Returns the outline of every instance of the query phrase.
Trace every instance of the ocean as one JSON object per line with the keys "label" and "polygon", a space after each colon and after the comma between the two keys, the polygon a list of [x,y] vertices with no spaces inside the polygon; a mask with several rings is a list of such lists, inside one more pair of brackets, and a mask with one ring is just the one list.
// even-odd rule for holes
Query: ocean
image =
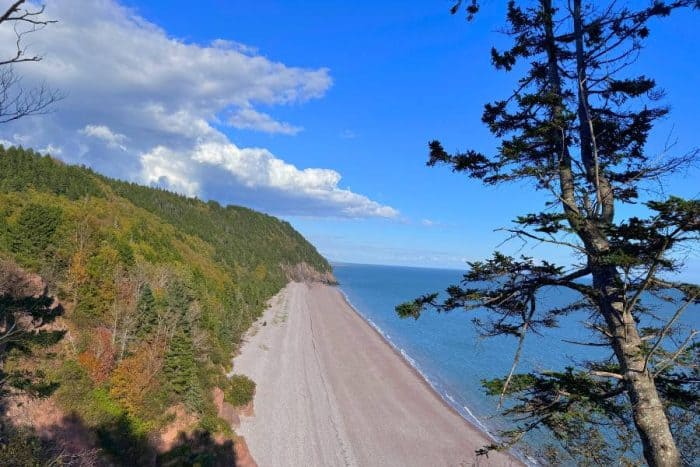
{"label": "ocean", "polygon": [[[481,386],[481,380],[505,376],[510,368],[517,343],[515,338],[502,336],[487,338],[481,338],[470,320],[484,312],[455,310],[449,313],[425,312],[420,319],[400,319],[393,310],[396,305],[426,293],[441,292],[449,285],[459,283],[463,272],[454,270],[347,264],[334,264],[334,273],[347,299],[358,312],[364,318],[417,369],[442,398],[473,424],[493,436],[498,430],[508,426],[507,421],[498,414],[496,397],[487,396]],[[544,335],[528,335],[517,372],[535,370],[562,370],[576,361],[596,359],[610,354],[604,348],[575,345],[563,341],[591,342],[591,333],[578,323],[587,317],[578,314],[562,319],[558,328],[545,331]],[[541,301],[543,306],[558,306],[569,303],[573,292],[561,289],[549,289]],[[690,307],[681,318],[682,325],[700,329],[700,307]],[[547,432],[539,432],[530,437],[530,442],[535,445],[548,442]],[[668,315],[674,311],[660,306],[657,315]]]}

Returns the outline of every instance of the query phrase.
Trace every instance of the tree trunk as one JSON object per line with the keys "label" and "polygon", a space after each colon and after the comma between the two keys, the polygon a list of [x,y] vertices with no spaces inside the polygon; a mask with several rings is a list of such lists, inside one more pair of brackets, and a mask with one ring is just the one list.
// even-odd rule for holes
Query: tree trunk
{"label": "tree trunk", "polygon": [[642,443],[644,456],[648,464],[653,467],[676,467],[681,465],[680,455],[670,430],[670,426],[652,376],[649,370],[645,368],[645,359],[640,338],[634,318],[630,312],[625,310],[621,290],[614,285],[617,273],[613,269],[594,273],[594,284],[598,290],[602,292],[601,310],[610,332],[613,349],[620,365],[628,395],[631,403],[634,422]]}
{"label": "tree trunk", "polygon": [[[554,131],[551,139],[561,146],[558,164],[561,204],[571,227],[581,239],[589,255],[588,265],[592,271],[594,287],[600,292],[600,311],[606,322],[614,352],[620,365],[629,398],[631,402],[634,422],[642,443],[645,459],[651,467],[675,467],[680,465],[680,455],[670,431],[670,426],[651,374],[646,368],[642,344],[634,318],[629,310],[625,310],[623,292],[618,285],[620,281],[615,267],[601,266],[598,260],[610,247],[603,228],[614,220],[614,194],[606,177],[599,171],[594,146],[594,134],[589,112],[586,66],[584,51],[583,23],[580,0],[574,0],[572,15],[574,20],[579,107],[578,112],[582,157],[585,167],[585,175],[595,191],[599,209],[594,212],[583,211],[589,216],[584,219],[576,199],[571,160],[566,134],[566,126]],[[558,96],[562,96],[562,89],[555,32],[554,9],[551,0],[540,0],[545,35],[543,44],[548,60],[548,78],[550,92]],[[560,122],[562,103],[553,105],[551,116],[555,122]]]}

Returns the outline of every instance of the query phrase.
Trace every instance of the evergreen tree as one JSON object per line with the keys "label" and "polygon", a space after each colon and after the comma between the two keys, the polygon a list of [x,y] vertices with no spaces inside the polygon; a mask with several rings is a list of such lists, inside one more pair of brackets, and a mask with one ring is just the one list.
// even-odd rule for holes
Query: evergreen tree
{"label": "evergreen tree", "polygon": [[192,338],[190,328],[188,324],[181,322],[170,343],[165,359],[163,370],[167,385],[171,392],[177,400],[184,402],[189,409],[196,409],[197,403],[193,396],[195,394],[199,395],[199,385],[197,379],[197,368],[195,360],[195,350],[192,342]]}
{"label": "evergreen tree", "polygon": [[201,406],[201,391],[198,378],[195,350],[192,339],[192,326],[188,314],[191,301],[185,285],[181,281],[177,280],[170,284],[168,295],[168,305],[171,314],[177,321],[177,328],[171,340],[166,354],[163,371],[166,379],[166,383],[177,400],[184,402],[190,411],[197,411]]}
{"label": "evergreen tree", "polygon": [[61,221],[62,215],[60,209],[54,207],[37,204],[30,204],[23,209],[15,226],[13,238],[12,247],[15,252],[23,255],[27,258],[35,259],[38,257],[42,257],[52,242],[55,233]]}
{"label": "evergreen tree", "polygon": [[[522,422],[506,435],[514,442],[531,429],[548,428],[570,454],[598,464],[618,463],[625,440],[636,433],[646,461],[652,466],[675,466],[698,459],[697,443],[678,447],[678,443],[698,435],[698,348],[693,330],[673,340],[678,316],[700,298],[700,287],[667,278],[681,270],[679,250],[696,247],[700,233],[700,201],[674,197],[658,200],[639,197],[646,184],[687,165],[698,153],[662,158],[647,154],[645,146],[654,122],[667,114],[668,108],[659,104],[662,94],[651,77],[625,75],[649,34],[649,22],[684,7],[700,7],[698,0],[652,1],[647,8],[634,9],[612,2],[534,0],[508,3],[508,33],[514,45],[505,51],[492,50],[492,61],[497,70],[525,70],[511,96],[486,105],[481,119],[501,142],[495,154],[490,156],[474,150],[449,154],[437,140],[430,143],[429,165],[444,164],[488,185],[526,180],[552,196],[541,211],[520,216],[508,230],[515,238],[551,244],[572,251],[582,262],[565,266],[526,257],[515,258],[496,252],[491,259],[471,263],[462,283],[448,288],[445,301],[433,293],[396,308],[400,315],[418,318],[424,306],[443,311],[480,308],[488,311],[490,319],[474,319],[485,336],[510,335],[519,341],[512,368],[505,378],[485,383],[490,394],[513,398],[506,412]],[[558,325],[561,317],[583,312],[584,323],[596,336],[589,345],[610,349],[610,359],[577,363],[576,367],[554,372],[515,374],[525,337]],[[562,307],[549,307],[540,298],[555,286],[573,290],[577,299]],[[677,311],[664,322],[655,317],[650,299],[654,295],[677,305]],[[619,205],[641,202],[647,207],[647,216],[619,219]],[[468,17],[477,13],[478,2],[468,2]]]}
{"label": "evergreen tree", "polygon": [[[3,405],[3,398],[7,386],[11,386],[16,390],[21,390],[37,396],[48,396],[56,389],[54,384],[46,381],[41,371],[18,370],[6,373],[4,363],[10,351],[14,350],[29,359],[34,351],[52,346],[63,338],[65,331],[47,331],[45,327],[56,319],[63,310],[59,307],[52,307],[53,299],[44,292],[38,293],[36,285],[27,273],[13,263],[6,261],[0,261],[0,409]],[[0,426],[3,414],[0,410]]]}
{"label": "evergreen tree", "polygon": [[143,338],[149,335],[156,327],[158,323],[158,314],[156,301],[151,288],[148,284],[145,284],[141,291],[137,305],[137,326],[136,333],[138,338]]}

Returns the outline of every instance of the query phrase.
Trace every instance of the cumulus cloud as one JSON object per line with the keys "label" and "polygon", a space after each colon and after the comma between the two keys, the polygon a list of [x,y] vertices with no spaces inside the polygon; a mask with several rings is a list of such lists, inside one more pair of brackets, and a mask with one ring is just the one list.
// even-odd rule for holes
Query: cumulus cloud
{"label": "cumulus cloud", "polygon": [[298,127],[285,122],[278,122],[269,115],[265,113],[259,112],[251,108],[241,108],[229,118],[228,123],[232,126],[239,129],[248,129],[257,130],[268,133],[276,133],[290,135],[294,135],[301,131],[302,127]]}
{"label": "cumulus cloud", "polygon": [[[188,194],[197,194],[199,186],[191,180],[204,180],[218,191],[225,191],[234,187],[238,190],[238,195],[249,206],[261,208],[268,202],[274,201],[283,212],[294,215],[337,215],[345,217],[381,217],[392,218],[398,216],[398,211],[388,206],[384,206],[364,196],[340,187],[341,174],[333,170],[312,168],[300,169],[276,157],[264,148],[240,148],[230,142],[202,142],[190,154],[160,146],[141,156],[143,168],[142,178],[148,182],[166,186]],[[228,173],[229,177],[216,176],[222,172]]]}
{"label": "cumulus cloud", "polygon": [[125,135],[113,132],[110,128],[104,125],[97,125],[89,124],[79,131],[84,135],[102,140],[110,147],[116,147],[126,152],[126,147],[122,144],[128,139]]}
{"label": "cumulus cloud", "polygon": [[[165,31],[112,0],[83,1],[78,9],[73,0],[48,0],[45,14],[60,21],[31,36],[31,52],[43,55],[44,61],[17,68],[27,84],[46,82],[68,94],[51,115],[22,120],[0,127],[0,138],[35,148],[60,148],[60,156],[67,161],[86,164],[108,175],[159,185],[191,195],[217,199],[223,202],[244,204],[277,214],[323,215],[353,217],[395,217],[396,211],[342,187],[340,174],[327,168],[299,168],[262,148],[241,148],[215,126],[227,115],[229,124],[237,128],[273,133],[294,134],[302,129],[256,109],[261,106],[274,110],[275,106],[301,103],[322,97],[333,83],[328,70],[291,67],[260,55],[256,49],[228,40],[218,40],[208,44],[190,43],[170,37]],[[13,45],[14,32],[3,27],[0,31],[0,54]]]}

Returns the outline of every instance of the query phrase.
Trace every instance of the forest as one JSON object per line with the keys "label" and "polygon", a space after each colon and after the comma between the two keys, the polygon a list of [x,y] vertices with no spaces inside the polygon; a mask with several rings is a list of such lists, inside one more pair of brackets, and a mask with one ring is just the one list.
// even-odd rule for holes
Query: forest
{"label": "forest", "polygon": [[[288,223],[252,210],[189,198],[163,190],[110,179],[85,168],[66,164],[28,149],[0,147],[0,343],[0,418],[5,444],[0,454],[0,465],[45,463],[66,457],[66,450],[34,435],[31,428],[19,426],[7,413],[17,401],[49,400],[64,415],[96,435],[94,452],[86,454],[118,463],[151,463],[157,454],[154,444],[157,434],[180,417],[193,421],[189,429],[207,447],[213,436],[236,438],[227,423],[218,417],[212,394],[218,387],[232,405],[243,405],[251,400],[255,384],[242,374],[229,379],[232,357],[243,336],[271,298],[288,282],[292,271],[306,271],[310,279],[333,281],[329,263]],[[170,457],[206,463],[207,456],[217,456],[206,449],[193,452],[196,443],[188,442]],[[157,462],[177,466],[173,459],[161,458]]]}

